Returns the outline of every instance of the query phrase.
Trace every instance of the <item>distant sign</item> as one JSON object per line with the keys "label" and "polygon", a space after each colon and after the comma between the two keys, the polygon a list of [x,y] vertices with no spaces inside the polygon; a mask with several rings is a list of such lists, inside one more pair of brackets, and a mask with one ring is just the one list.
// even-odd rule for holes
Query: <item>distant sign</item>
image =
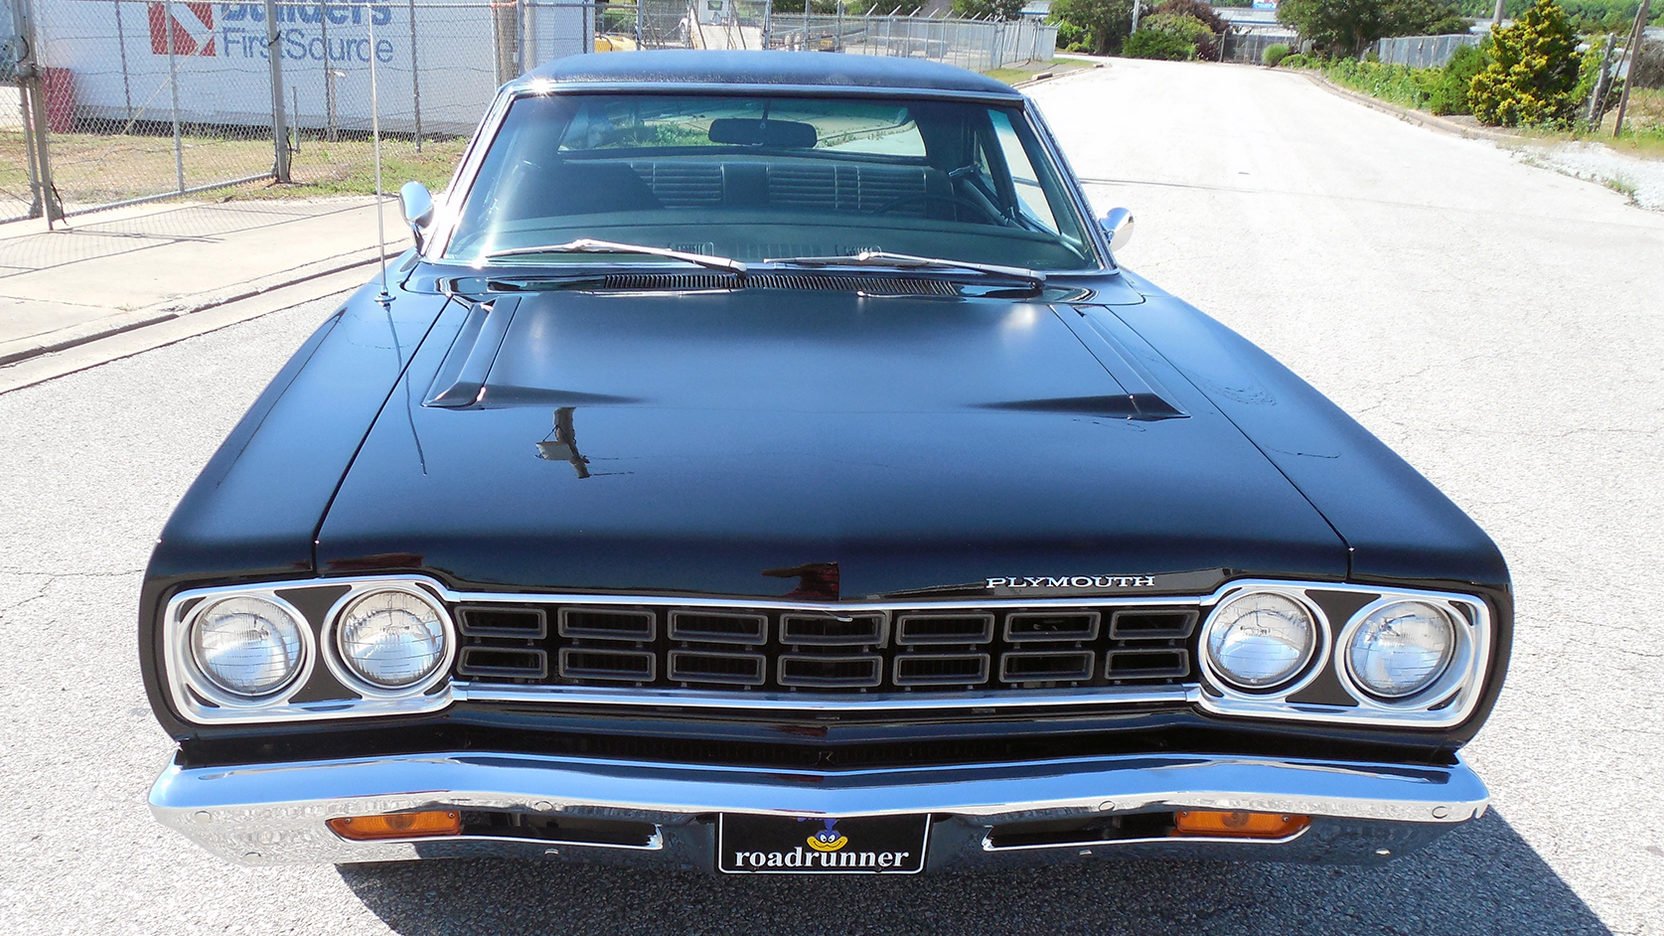
{"label": "distant sign", "polygon": [[1252,9],[1264,11],[1275,11],[1278,7],[1278,0],[1253,0]]}
{"label": "distant sign", "polygon": [[699,23],[708,25],[723,24],[729,22],[730,0],[699,0],[697,6]]}
{"label": "distant sign", "polygon": [[[55,33],[53,16],[44,17],[39,61],[72,71],[78,113],[91,118],[164,122],[171,119],[170,72],[179,74],[178,103],[181,120],[228,125],[270,125],[270,57],[274,50],[281,63],[284,102],[291,126],[369,129],[369,65],[373,57],[379,69],[381,122],[384,129],[409,130],[414,124],[417,89],[411,74],[419,69],[421,123],[428,132],[469,132],[496,90],[498,50],[490,4],[359,3],[274,3],[276,44],[268,47],[265,3],[206,3],[199,0],[116,0],[106,4],[37,0],[37,8],[73,7],[76,30]],[[589,48],[584,7],[534,4],[521,57],[529,65]]]}

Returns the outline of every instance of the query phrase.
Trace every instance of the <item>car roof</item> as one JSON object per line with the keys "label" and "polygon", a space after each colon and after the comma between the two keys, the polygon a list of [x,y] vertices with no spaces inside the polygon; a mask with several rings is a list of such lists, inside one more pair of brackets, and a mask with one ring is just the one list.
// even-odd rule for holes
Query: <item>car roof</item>
{"label": "car roof", "polygon": [[953,66],[929,61],[827,52],[653,50],[581,54],[557,59],[535,69],[510,86],[520,88],[543,80],[561,84],[644,84],[660,91],[677,84],[713,86],[873,89],[943,93],[1021,99],[1021,94],[1002,82]]}

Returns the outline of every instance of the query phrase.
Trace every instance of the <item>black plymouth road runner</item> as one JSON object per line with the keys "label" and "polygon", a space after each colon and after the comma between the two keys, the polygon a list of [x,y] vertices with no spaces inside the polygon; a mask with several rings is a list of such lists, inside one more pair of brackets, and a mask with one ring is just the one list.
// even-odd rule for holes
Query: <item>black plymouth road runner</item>
{"label": "black plymouth road runner", "polygon": [[1034,105],[1004,84],[943,65],[829,54],[664,52],[566,58],[502,88],[442,198],[412,182],[401,195],[416,244],[300,347],[205,468],[161,534],[144,584],[138,637],[150,701],[179,748],[149,797],[157,819],[225,858],[246,862],[354,862],[484,855],[637,862],[739,873],[901,873],[1115,855],[1381,862],[1483,813],[1488,791],[1457,753],[1491,711],[1506,672],[1512,613],[1507,567],[1490,539],[1421,476],[1308,385],[1239,336],[1116,264],[1132,218],[1120,208],[1097,220]]}

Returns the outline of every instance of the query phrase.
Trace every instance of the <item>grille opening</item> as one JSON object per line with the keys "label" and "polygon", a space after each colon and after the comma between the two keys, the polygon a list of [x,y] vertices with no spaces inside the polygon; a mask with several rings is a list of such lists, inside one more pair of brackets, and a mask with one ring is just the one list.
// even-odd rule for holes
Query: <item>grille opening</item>
{"label": "grille opening", "polygon": [[992,850],[1007,849],[1082,846],[1119,841],[1168,837],[1174,829],[1174,813],[1160,812],[1099,818],[1050,820],[1002,825],[991,830],[987,837],[987,845]]}
{"label": "grille opening", "polygon": [[857,688],[878,686],[881,681],[881,660],[875,656],[836,656],[788,654],[780,657],[778,681],[784,687],[830,687]]}
{"label": "grille opening", "polygon": [[630,599],[628,605],[552,599],[541,605],[510,598],[500,603],[460,603],[452,610],[462,639],[451,673],[483,689],[492,685],[678,690],[689,694],[794,692],[827,697],[891,692],[910,696],[978,692],[1129,690],[1141,685],[1165,689],[1194,678],[1192,636],[1199,625],[1198,607],[1172,604],[1028,605],[1002,603],[972,608],[925,603],[879,608],[813,604],[769,610],[739,604],[682,604],[650,598]]}
{"label": "grille opening", "polygon": [[580,608],[564,608],[559,611],[558,632],[562,637],[583,637],[637,641],[650,641],[654,639],[656,628],[656,617],[652,612],[635,610]]}
{"label": "grille opening", "polygon": [[654,677],[655,655],[645,651],[580,648],[561,648],[559,658],[560,675],[565,678],[639,682],[651,681]]}
{"label": "grille opening", "polygon": [[807,615],[787,614],[782,617],[780,641],[785,644],[804,645],[829,645],[876,644],[882,641],[884,617],[878,614],[836,615]]}
{"label": "grille opening", "polygon": [[459,629],[464,636],[485,636],[541,639],[547,636],[547,620],[543,610],[529,608],[463,607],[458,609]]}
{"label": "grille opening", "polygon": [[1096,612],[1016,612],[1008,615],[1006,620],[1005,639],[1012,642],[1039,641],[1089,641],[1097,638],[1101,616]]}
{"label": "grille opening", "polygon": [[1185,638],[1192,633],[1199,616],[1198,611],[1180,609],[1162,610],[1118,610],[1111,616],[1110,635],[1112,639]]}
{"label": "grille opening", "polygon": [[545,650],[532,648],[504,648],[472,646],[463,648],[460,652],[457,670],[458,675],[468,677],[489,677],[540,680],[548,676],[548,658]]}
{"label": "grille opening", "polygon": [[671,639],[681,641],[751,644],[762,644],[766,642],[767,616],[756,614],[692,611],[675,611],[670,614],[669,635]]}
{"label": "grille opening", "polygon": [[766,683],[766,659],[762,654],[718,653],[678,650],[669,654],[668,678],[677,682],[698,682],[745,686],[758,686]]}
{"label": "grille opening", "polygon": [[1000,681],[1009,683],[1086,681],[1091,678],[1094,665],[1094,654],[1088,651],[1062,652],[1043,652],[1014,652],[1005,654],[1001,661]]}
{"label": "grille opening", "polygon": [[938,655],[906,654],[897,658],[895,664],[894,682],[899,686],[944,685],[979,685],[987,682],[990,669],[990,658],[988,654],[966,654]]}
{"label": "grille opening", "polygon": [[462,836],[484,836],[560,843],[606,845],[628,847],[649,847],[655,842],[659,828],[654,824],[619,820],[580,818],[563,816],[559,818],[502,811],[462,811]]}
{"label": "grille opening", "polygon": [[905,614],[898,619],[896,643],[906,645],[931,644],[979,644],[991,641],[994,633],[994,618],[992,614],[965,613],[961,614]]}
{"label": "grille opening", "polygon": [[1105,674],[1111,678],[1136,678],[1181,677],[1189,674],[1188,652],[1178,649],[1132,649],[1111,651],[1107,654]]}

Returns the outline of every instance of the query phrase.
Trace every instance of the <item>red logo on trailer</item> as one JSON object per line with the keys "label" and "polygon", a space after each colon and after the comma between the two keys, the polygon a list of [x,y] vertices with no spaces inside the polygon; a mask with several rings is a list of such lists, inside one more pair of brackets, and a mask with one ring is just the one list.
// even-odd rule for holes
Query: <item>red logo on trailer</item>
{"label": "red logo on trailer", "polygon": [[178,2],[171,4],[173,16],[169,17],[169,4],[156,2],[147,4],[151,51],[155,54],[166,56],[169,52],[168,40],[170,27],[172,32],[173,54],[180,56],[215,56],[213,4],[206,2]]}

